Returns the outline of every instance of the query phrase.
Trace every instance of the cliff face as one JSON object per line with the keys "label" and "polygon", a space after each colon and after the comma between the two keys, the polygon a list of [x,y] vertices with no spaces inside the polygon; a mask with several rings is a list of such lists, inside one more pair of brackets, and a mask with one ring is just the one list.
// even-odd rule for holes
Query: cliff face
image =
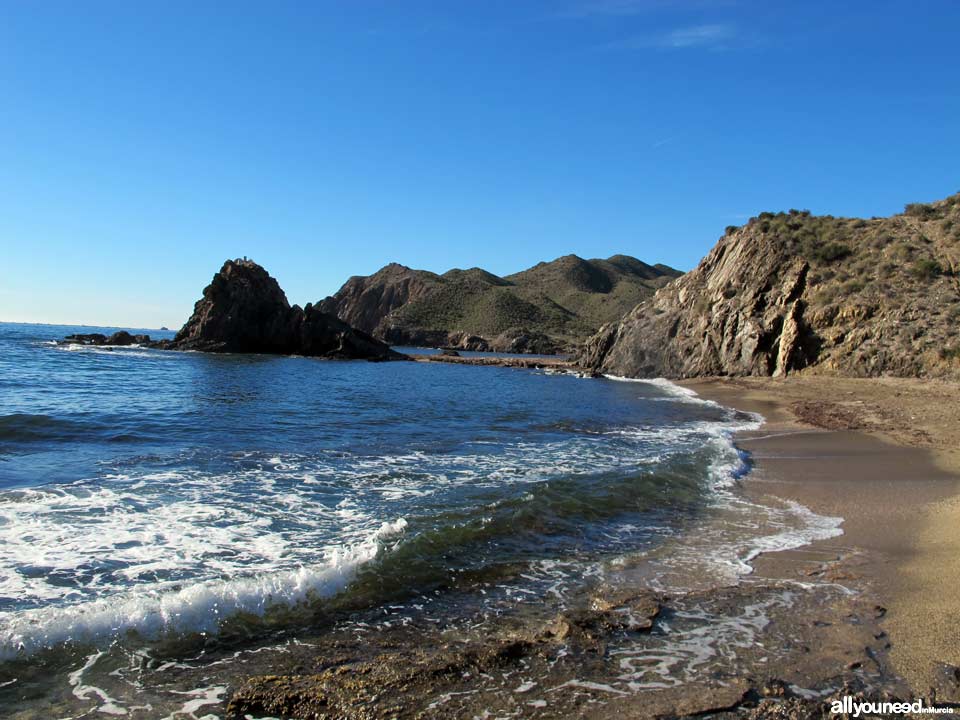
{"label": "cliff face", "polygon": [[203,297],[196,303],[193,314],[172,342],[166,344],[170,349],[218,352],[294,354],[337,358],[390,359],[400,357],[383,343],[309,304],[304,308],[290,306],[285,295],[275,279],[256,263],[245,260],[227,260],[203,292]]}
{"label": "cliff face", "polygon": [[730,228],[697,268],[657,292],[618,321],[605,325],[589,342],[578,360],[595,371],[623,376],[680,378],[710,375],[781,375],[801,370],[853,376],[955,376],[960,374],[960,194],[929,205],[909,205],[905,213],[891,217],[867,220],[812,216],[807,212],[764,213],[741,228]]}
{"label": "cliff face", "polygon": [[478,268],[449,271],[442,276],[392,263],[371,276],[350,278],[334,296],[325,299],[320,305],[323,310],[391,344],[442,346],[473,350],[549,353],[567,349],[587,338],[601,323],[618,317],[680,273],[663,265],[651,266],[628,256],[615,256],[607,260],[586,260],[570,255],[503,278]]}

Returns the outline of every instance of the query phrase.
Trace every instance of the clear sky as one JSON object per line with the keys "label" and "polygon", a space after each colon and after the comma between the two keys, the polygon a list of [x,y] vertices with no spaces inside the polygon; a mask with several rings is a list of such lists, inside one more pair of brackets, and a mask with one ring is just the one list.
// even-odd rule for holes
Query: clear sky
{"label": "clear sky", "polygon": [[3,0],[0,8],[0,320],[179,327],[223,259],[247,255],[265,266],[297,304],[319,300],[353,274],[369,274],[390,260],[439,272],[477,265],[503,275],[567,253],[595,257],[621,253],[690,270],[724,230],[761,211],[800,208],[838,215],[887,215],[909,202],[934,200],[960,190],[960,2],[808,2],[664,0],[433,0],[249,2]]}

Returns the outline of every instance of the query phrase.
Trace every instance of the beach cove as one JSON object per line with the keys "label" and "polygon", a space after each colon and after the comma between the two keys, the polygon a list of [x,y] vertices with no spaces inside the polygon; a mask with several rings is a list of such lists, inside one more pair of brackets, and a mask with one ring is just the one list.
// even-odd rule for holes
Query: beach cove
{"label": "beach cove", "polygon": [[[19,709],[13,718],[44,717],[51,708],[176,715],[187,706],[219,717],[307,716],[332,710],[342,717],[447,717],[492,713],[528,717],[602,716],[615,707],[638,717],[764,710],[764,698],[808,707],[847,687],[865,697],[928,695],[943,668],[928,659],[949,660],[949,626],[930,649],[924,642],[938,615],[911,599],[909,573],[941,583],[943,572],[925,564],[926,552],[907,553],[909,527],[893,535],[880,510],[903,507],[904,517],[922,518],[926,503],[949,498],[954,477],[927,465],[924,449],[901,449],[846,428],[854,423],[834,406],[797,405],[804,398],[839,395],[858,408],[858,384],[928,411],[950,412],[928,399],[952,392],[952,385],[879,381],[701,381],[693,384],[591,378],[555,360],[481,357],[470,363],[332,363],[304,358],[201,355],[131,347],[58,345],[42,338],[50,331],[7,326],[10,349],[22,356],[21,397],[50,401],[31,392],[31,362],[45,364],[46,376],[85,377],[83,388],[102,387],[99,413],[44,417],[39,406],[20,408],[16,426],[33,416],[30,436],[11,436],[6,468],[21,471],[5,495],[9,523],[30,522],[33,560],[26,567],[48,565],[42,577],[15,570],[14,578],[37,600],[5,611],[5,630],[22,648],[7,659],[1,689]],[[399,407],[417,419],[391,418],[380,411],[358,425],[354,451],[342,443],[352,435],[345,413],[335,434],[314,434],[330,425],[297,383],[320,383],[326,403],[348,397],[351,412],[385,398],[376,388],[402,379],[407,388]],[[210,548],[170,563],[162,542],[153,552],[138,539],[161,536],[144,509],[166,518],[167,543]],[[21,478],[46,467],[45,452],[72,459],[52,486],[33,488]],[[155,395],[152,381],[169,382],[185,372],[195,379],[189,397]],[[510,402],[455,411],[493,382]],[[211,424],[204,450],[194,433],[197,412],[230,429],[229,438]],[[886,427],[939,442],[923,418]],[[136,369],[138,402],[113,382]],[[919,515],[877,490],[888,486],[914,504]],[[857,427],[888,416],[864,404]],[[445,396],[411,411],[428,385]],[[288,377],[289,403],[269,378]],[[431,497],[462,504],[438,514]],[[812,427],[846,417],[844,430]],[[938,698],[950,698],[949,676],[939,682]],[[69,383],[57,406],[71,408]]]}

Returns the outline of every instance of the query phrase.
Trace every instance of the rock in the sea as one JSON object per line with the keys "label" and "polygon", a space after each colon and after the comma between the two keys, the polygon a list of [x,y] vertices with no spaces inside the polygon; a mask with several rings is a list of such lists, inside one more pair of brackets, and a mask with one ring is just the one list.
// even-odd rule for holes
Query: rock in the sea
{"label": "rock in the sea", "polygon": [[69,343],[85,345],[102,345],[106,344],[107,336],[101,333],[89,333],[85,334],[72,334],[67,336],[60,342],[64,344],[69,344]]}
{"label": "rock in the sea", "polygon": [[731,227],[695,269],[664,287],[617,322],[606,324],[590,339],[578,359],[588,369],[621,376],[682,378],[716,375],[780,376],[811,367],[820,372],[853,376],[960,376],[960,342],[955,331],[960,315],[960,194],[929,205],[910,205],[902,215],[868,220],[811,215],[807,212],[763,213],[741,228]]}
{"label": "rock in the sea", "polygon": [[149,335],[137,334],[139,335],[133,335],[126,331],[119,331],[114,333],[107,339],[105,344],[109,345],[126,346],[137,344],[146,344],[151,342]]}
{"label": "rock in the sea", "polygon": [[257,264],[247,260],[228,260],[204,290],[202,298],[195,303],[194,312],[175,337],[173,345],[176,349],[215,352],[263,353],[291,354],[299,348],[298,320],[302,320],[302,313],[294,313],[277,281]]}
{"label": "rock in the sea", "polygon": [[546,627],[540,637],[544,639],[565,642],[572,640],[580,642],[595,642],[619,631],[642,632],[650,630],[661,611],[661,599],[650,593],[639,593],[610,598],[596,597],[588,607],[572,608],[564,611]]}
{"label": "rock in the sea", "polygon": [[171,349],[216,352],[292,354],[345,359],[356,358],[378,360],[399,359],[403,356],[393,351],[385,344],[310,304],[302,309],[298,305],[291,306],[279,285],[262,267],[247,259],[227,261],[205,289],[190,318],[167,347]]}
{"label": "rock in the sea", "polygon": [[100,346],[115,346],[148,345],[152,343],[150,336],[142,334],[133,335],[126,331],[118,331],[109,336],[109,337],[101,333],[75,334],[66,336],[61,342],[67,344],[71,343],[76,344]]}

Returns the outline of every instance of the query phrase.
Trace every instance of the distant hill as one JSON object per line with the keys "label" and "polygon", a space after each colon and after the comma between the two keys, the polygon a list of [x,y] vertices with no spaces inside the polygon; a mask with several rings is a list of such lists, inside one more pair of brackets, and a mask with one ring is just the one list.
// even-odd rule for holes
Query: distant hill
{"label": "distant hill", "polygon": [[605,260],[586,260],[571,254],[502,278],[479,268],[451,270],[441,275],[396,264],[388,265],[372,275],[351,277],[336,294],[321,301],[318,307],[359,329],[395,345],[417,345],[548,353],[572,349],[605,323],[617,318],[681,273],[664,265],[649,265],[626,255],[617,255]]}
{"label": "distant hill", "polygon": [[731,227],[696,268],[635,307],[621,320],[607,325],[591,339],[580,361],[598,371],[624,376],[677,378],[712,375],[781,375],[801,370],[852,376],[960,376],[960,198],[958,194],[930,204],[910,203],[902,214],[886,218],[858,219],[815,216],[806,211],[762,213],[741,227]]}

